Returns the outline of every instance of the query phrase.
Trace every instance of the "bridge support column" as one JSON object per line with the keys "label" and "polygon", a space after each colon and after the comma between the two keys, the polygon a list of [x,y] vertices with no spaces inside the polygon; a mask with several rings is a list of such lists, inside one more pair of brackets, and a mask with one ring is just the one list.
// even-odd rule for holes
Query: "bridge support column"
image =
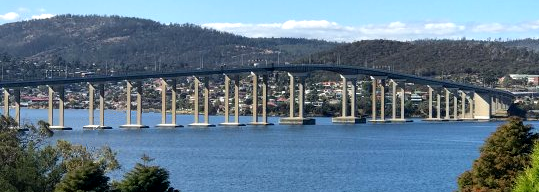
{"label": "bridge support column", "polygon": [[[127,119],[127,124],[119,126],[121,127],[119,128],[149,128],[149,126],[143,125],[142,122],[142,91],[143,93],[142,86],[142,82],[138,81],[134,83],[130,82],[126,80],[126,89],[127,95],[126,93],[127,99],[127,107],[126,111]],[[136,100],[137,107],[136,112],[136,123],[138,124],[131,124],[131,90],[133,86],[135,83],[136,91],[137,89]]]}
{"label": "bridge support column", "polygon": [[224,109],[225,107],[224,116],[225,116],[224,123],[227,124],[229,123],[229,91],[230,93],[229,87],[230,83],[230,79],[227,74],[226,76],[225,74],[224,79],[224,86],[225,90],[224,94]]}
{"label": "bridge support column", "polygon": [[[440,121],[445,120],[441,118],[441,104],[442,102],[441,97],[442,87],[438,85],[428,85],[428,118],[423,120],[426,121]],[[434,117],[434,113],[433,115],[435,109],[433,108],[436,108],[436,117]],[[433,106],[434,100],[435,99],[436,99],[436,106]],[[436,98],[434,98],[435,94]]]}
{"label": "bridge support column", "polygon": [[289,73],[290,82],[289,89],[289,117],[292,118],[295,116],[295,105],[294,107],[295,101],[295,77],[291,74]]}
{"label": "bridge support column", "polygon": [[196,77],[195,80],[195,113],[195,123],[190,124],[189,126],[198,127],[213,127],[216,125],[210,124],[209,123],[209,79],[208,77],[204,77],[204,85],[203,89],[204,101],[203,103],[204,107],[204,122],[199,124],[198,119],[198,106],[198,95],[198,91],[199,77]]}
{"label": "bridge support column", "polygon": [[239,124],[239,75],[235,75],[234,80],[234,113],[235,111],[234,117],[234,121],[235,123],[240,125],[240,126],[245,124]]}
{"label": "bridge support column", "polygon": [[[391,81],[392,89],[392,117],[391,122],[400,122],[398,123],[407,122],[414,122],[411,120],[406,120],[404,116],[404,104],[405,90],[405,86],[404,84],[405,80],[392,79]],[[400,90],[400,118],[397,118],[397,90]]]}
{"label": "bridge support column", "polygon": [[166,79],[161,79],[161,116],[162,114],[161,124],[157,124],[156,127],[173,128],[180,127],[184,127],[181,125],[176,124],[176,81],[175,79],[171,79],[171,110],[171,123],[167,123],[166,117],[167,113],[166,111],[167,109],[167,102],[166,98],[167,92],[167,86],[168,84]]}
{"label": "bridge support column", "polygon": [[94,125],[94,102],[95,90],[94,86],[90,83],[88,83],[88,88],[89,94],[88,92],[89,99],[89,103],[88,107],[89,111],[89,124],[87,125]]}
{"label": "bridge support column", "polygon": [[[372,119],[368,121],[370,122],[377,123],[386,123],[391,121],[386,120],[385,117],[385,80],[388,78],[385,76],[371,76],[372,82],[372,105],[371,103],[372,111]],[[380,88],[380,119],[377,119],[377,95],[376,93],[378,88]],[[378,85],[378,81],[379,79],[380,83]]]}
{"label": "bridge support column", "polygon": [[381,93],[380,102],[380,120],[384,122],[385,122],[385,79],[382,79],[380,85],[380,95]]}
{"label": "bridge support column", "polygon": [[461,93],[461,119],[465,119],[466,117],[466,100],[467,102],[466,95],[466,94],[463,90]]}
{"label": "bridge support column", "polygon": [[8,88],[4,88],[4,99],[3,97],[4,105],[4,114],[2,114],[6,117],[9,117],[10,115],[10,111],[9,107],[10,107],[9,97],[10,95],[9,90]]}
{"label": "bridge support column", "polygon": [[198,77],[195,77],[194,80],[194,122],[195,124],[199,124],[199,87],[200,81]]}
{"label": "bridge support column", "polygon": [[437,99],[436,104],[437,104],[436,109],[437,114],[436,119],[440,120],[441,118],[441,97],[440,93],[437,92],[436,95]]}
{"label": "bridge support column", "polygon": [[456,92],[455,93],[453,97],[453,120],[458,120],[458,98]]}
{"label": "bridge support column", "polygon": [[[309,75],[306,73],[288,73],[288,74],[290,78],[290,117],[286,118],[281,118],[279,124],[286,125],[314,125],[316,120],[312,118],[305,118],[304,115],[304,96],[305,88],[304,90],[305,78]],[[295,100],[294,95],[295,87],[294,78],[295,78],[297,77],[299,82],[298,87],[299,91],[298,92],[298,105],[299,109],[298,113],[298,117],[294,117],[294,104]]]}
{"label": "bridge support column", "polygon": [[342,80],[342,84],[341,101],[342,101],[341,114],[342,117],[346,117],[347,116],[348,100],[347,78],[343,76],[341,76]]}
{"label": "bridge support column", "polygon": [[474,93],[471,93],[471,95],[468,101],[469,101],[469,115],[470,119],[474,119],[474,99],[473,97],[475,96]]}
{"label": "bridge support column", "polygon": [[390,83],[392,84],[392,120],[396,119],[396,99],[397,83],[395,82]]}
{"label": "bridge support column", "polygon": [[258,75],[255,73],[251,72],[252,78],[252,122],[249,124],[257,124],[258,122]]}
{"label": "bridge support column", "polygon": [[433,88],[429,86],[428,89],[428,119],[433,119]]}
{"label": "bridge support column", "polygon": [[224,80],[225,86],[224,84],[225,90],[224,102],[225,112],[225,120],[224,122],[219,124],[221,126],[245,126],[245,124],[240,124],[239,121],[239,76],[235,74],[234,81],[234,111],[235,113],[234,118],[234,122],[229,122],[229,116],[230,116],[229,112],[230,108],[229,106],[230,100],[229,102],[230,84],[230,78],[226,73],[224,76],[225,82]]}
{"label": "bridge support column", "polygon": [[[14,98],[15,104],[15,115],[14,119],[17,124],[17,125],[20,130],[20,103],[21,97],[20,88],[14,88],[13,91]],[[9,108],[10,106],[9,98],[11,94],[8,88],[4,88],[4,115],[6,118],[10,116]]]}
{"label": "bridge support column", "polygon": [[304,109],[305,91],[305,81],[304,77],[300,77],[302,76],[298,77],[299,81],[298,88],[299,92],[298,93],[298,117],[303,119],[304,117]]}
{"label": "bridge support column", "polygon": [[[331,119],[333,123],[344,124],[353,124],[364,123],[367,121],[363,118],[358,118],[357,115],[357,107],[356,102],[357,98],[356,94],[357,86],[357,75],[341,75],[342,81],[342,106],[341,117],[336,117]],[[347,83],[349,79],[351,84],[350,107],[350,114],[349,116],[347,115],[348,101],[347,103],[348,98],[348,94]]]}
{"label": "bridge support column", "polygon": [[88,107],[89,113],[89,124],[84,126],[83,125],[83,129],[92,129],[90,130],[97,129],[112,129],[112,128],[108,126],[104,126],[104,84],[99,84],[98,87],[99,97],[100,121],[99,125],[96,125],[94,116],[95,112],[94,106],[95,104],[95,85],[88,83],[88,88],[89,94],[88,92],[89,99],[89,103]]}
{"label": "bridge support column", "polygon": [[15,120],[17,124],[20,128],[20,107],[21,97],[21,93],[20,88],[16,88],[14,89],[15,103]]}
{"label": "bridge support column", "polygon": [[377,108],[376,106],[377,102],[377,98],[376,94],[377,90],[377,79],[373,78],[372,79],[372,95],[371,93],[372,101],[371,105],[372,107],[372,117],[371,121],[373,121],[373,122],[377,120],[377,113],[376,115]]}
{"label": "bridge support column", "polygon": [[491,104],[491,96],[487,93],[479,93],[475,92],[474,95],[474,108],[473,115],[475,119],[480,120],[490,120],[491,118],[492,111]]}
{"label": "bridge support column", "polygon": [[262,124],[265,125],[273,125],[273,124],[268,122],[267,111],[268,90],[268,75],[266,74],[265,73],[262,77],[262,117],[263,121]]}
{"label": "bridge support column", "polygon": [[446,88],[445,91],[445,118],[443,119],[449,120],[450,118],[450,90]]}
{"label": "bridge support column", "polygon": [[[403,87],[405,86],[401,87],[401,92],[400,99],[401,103],[400,108],[401,106],[401,112],[400,116],[401,120],[404,120],[405,118],[405,87]],[[405,121],[407,122],[411,122],[414,120],[407,120],[409,121]]]}
{"label": "bridge support column", "polygon": [[[64,86],[59,86],[55,87],[49,86],[49,124],[50,124],[49,128],[53,130],[72,130],[72,128],[64,126],[64,111],[65,91]],[[58,91],[59,111],[59,120],[58,125],[54,125],[53,116],[53,101],[54,93]]]}

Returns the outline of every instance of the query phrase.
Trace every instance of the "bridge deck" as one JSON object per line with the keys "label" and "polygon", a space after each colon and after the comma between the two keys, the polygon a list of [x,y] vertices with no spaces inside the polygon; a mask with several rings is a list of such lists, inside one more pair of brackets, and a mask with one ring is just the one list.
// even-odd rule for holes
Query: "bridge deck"
{"label": "bridge deck", "polygon": [[191,76],[197,76],[223,74],[231,74],[255,72],[270,72],[274,71],[295,72],[299,73],[317,71],[329,71],[346,75],[356,75],[384,76],[390,79],[404,79],[409,82],[426,85],[437,86],[441,86],[447,88],[457,88],[462,90],[497,94],[509,97],[515,97],[512,93],[506,91],[455,82],[445,81],[430,78],[422,77],[391,71],[387,71],[375,69],[342,65],[312,64],[288,64],[284,65],[265,65],[254,67],[246,67],[207,69],[184,69],[172,72],[150,73],[145,73],[109,76],[95,76],[76,78],[63,78],[16,81],[4,81],[0,82],[0,87],[21,87],[45,85],[70,84],[74,83],[97,82],[102,82],[145,79],[150,78],[169,78]]}

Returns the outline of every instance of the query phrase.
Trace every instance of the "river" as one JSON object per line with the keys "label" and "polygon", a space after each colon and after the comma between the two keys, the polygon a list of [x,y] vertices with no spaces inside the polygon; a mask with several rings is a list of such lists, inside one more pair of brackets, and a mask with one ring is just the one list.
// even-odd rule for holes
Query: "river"
{"label": "river", "polygon": [[[173,187],[186,191],[437,191],[453,191],[457,189],[456,181],[459,174],[470,168],[473,161],[479,154],[479,148],[485,140],[502,122],[447,122],[443,123],[423,122],[417,119],[413,123],[399,124],[379,124],[333,125],[330,118],[317,118],[317,126],[286,126],[278,125],[278,118],[270,117],[269,121],[277,125],[262,127],[248,126],[244,127],[182,128],[155,128],[130,130],[117,128],[120,124],[125,124],[125,113],[118,111],[105,111],[106,124],[115,128],[111,130],[82,130],[82,126],[88,124],[88,110],[66,110],[66,125],[73,127],[73,131],[56,131],[51,141],[62,139],[92,147],[107,145],[117,152],[122,169],[109,174],[114,179],[119,179],[139,161],[142,154],[146,154],[155,159],[151,164],[162,166],[170,171],[170,180]],[[47,120],[47,110],[22,109],[21,116],[24,122],[34,122],[40,119]],[[152,126],[161,122],[160,113],[143,113],[143,123]],[[188,115],[178,115],[178,124],[186,125],[192,122],[193,117]],[[223,121],[223,117],[210,116],[210,122],[216,124]],[[251,117],[241,117],[240,121],[249,122]],[[536,126],[537,122],[528,122]]]}

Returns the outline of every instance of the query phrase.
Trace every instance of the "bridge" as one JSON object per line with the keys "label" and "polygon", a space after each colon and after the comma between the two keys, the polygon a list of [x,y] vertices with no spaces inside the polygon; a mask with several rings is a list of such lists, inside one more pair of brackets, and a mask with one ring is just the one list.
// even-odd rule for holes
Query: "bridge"
{"label": "bridge", "polygon": [[[10,97],[14,96],[15,106],[15,120],[20,123],[20,114],[21,88],[44,85],[48,86],[48,121],[52,129],[71,129],[64,125],[64,103],[65,97],[64,86],[68,84],[83,83],[88,83],[89,89],[89,125],[83,127],[90,129],[106,129],[104,113],[104,82],[126,82],[126,124],[119,127],[126,128],[149,128],[142,121],[142,79],[161,79],[161,88],[162,122],[156,127],[182,127],[176,121],[176,79],[183,77],[194,77],[194,122],[188,125],[203,127],[216,126],[209,123],[209,76],[216,75],[224,75],[224,84],[225,101],[229,101],[230,95],[230,85],[233,81],[234,103],[234,109],[239,109],[239,75],[247,73],[251,74],[253,87],[252,93],[253,97],[252,114],[253,118],[251,125],[272,125],[267,120],[268,80],[268,74],[275,72],[287,72],[290,80],[289,93],[290,109],[289,116],[280,119],[280,124],[293,124],[306,125],[315,124],[315,119],[306,117],[304,112],[305,98],[305,80],[313,71],[327,71],[340,74],[342,81],[342,101],[341,116],[332,118],[334,123],[365,123],[365,119],[357,116],[358,107],[356,100],[357,81],[359,75],[371,76],[372,84],[372,113],[370,122],[378,123],[397,122],[411,122],[404,117],[405,83],[411,83],[428,86],[428,121],[488,120],[499,111],[506,111],[514,98],[513,94],[506,91],[472,85],[417,76],[390,71],[342,65],[308,64],[298,64],[272,65],[241,67],[223,67],[212,69],[185,69],[169,72],[132,74],[108,76],[95,76],[76,78],[65,78],[11,81],[1,81],[0,85],[4,90],[4,115],[9,116]],[[223,126],[241,126],[246,125],[239,122],[239,110],[234,110],[234,121],[230,121],[230,102],[225,102],[224,122],[219,124]],[[392,112],[391,118],[387,119],[385,113],[386,88],[390,86]],[[98,90],[100,115],[99,124],[94,124],[94,98],[96,89]],[[136,122],[131,122],[131,90],[136,87]],[[167,101],[166,94],[167,86],[171,86],[171,122],[167,123],[166,114]],[[59,121],[54,125],[53,110],[53,97],[58,93],[59,109]],[[203,122],[199,118],[199,95],[201,82],[203,97]],[[259,119],[259,85],[262,89],[261,102],[261,119]],[[397,92],[400,98],[400,113],[397,109]],[[443,106],[446,114],[442,117],[441,110]],[[446,101],[440,100],[443,93]],[[349,95],[348,84],[351,88]],[[436,106],[433,105],[436,97]],[[452,96],[453,102],[449,102]],[[295,106],[298,105],[298,112]]]}

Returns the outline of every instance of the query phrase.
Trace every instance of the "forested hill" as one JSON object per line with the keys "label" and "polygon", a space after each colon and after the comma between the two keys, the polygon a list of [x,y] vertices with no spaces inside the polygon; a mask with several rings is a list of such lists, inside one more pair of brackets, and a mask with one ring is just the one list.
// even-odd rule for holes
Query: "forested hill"
{"label": "forested hill", "polygon": [[404,42],[384,40],[365,40],[337,47],[331,50],[318,53],[310,57],[305,57],[302,62],[307,62],[310,58],[312,63],[339,63],[388,69],[424,76],[432,76],[444,74],[475,74],[486,77],[500,77],[509,73],[532,73],[539,74],[539,53],[534,51],[533,46],[539,47],[533,40],[504,42],[494,41],[452,40],[421,40],[408,42]]}
{"label": "forested hill", "polygon": [[77,67],[81,66],[92,67],[94,63],[100,68],[107,63],[109,67],[119,69],[133,69],[161,67],[183,67],[189,65],[196,68],[202,61],[207,65],[240,63],[243,57],[244,63],[253,62],[277,62],[278,57],[281,62],[295,60],[310,54],[335,47],[338,43],[315,40],[292,38],[249,38],[205,28],[191,24],[163,24],[151,20],[116,16],[95,16],[60,15],[49,19],[24,21],[0,25],[0,53],[7,57],[15,57],[37,65],[47,63]]}

